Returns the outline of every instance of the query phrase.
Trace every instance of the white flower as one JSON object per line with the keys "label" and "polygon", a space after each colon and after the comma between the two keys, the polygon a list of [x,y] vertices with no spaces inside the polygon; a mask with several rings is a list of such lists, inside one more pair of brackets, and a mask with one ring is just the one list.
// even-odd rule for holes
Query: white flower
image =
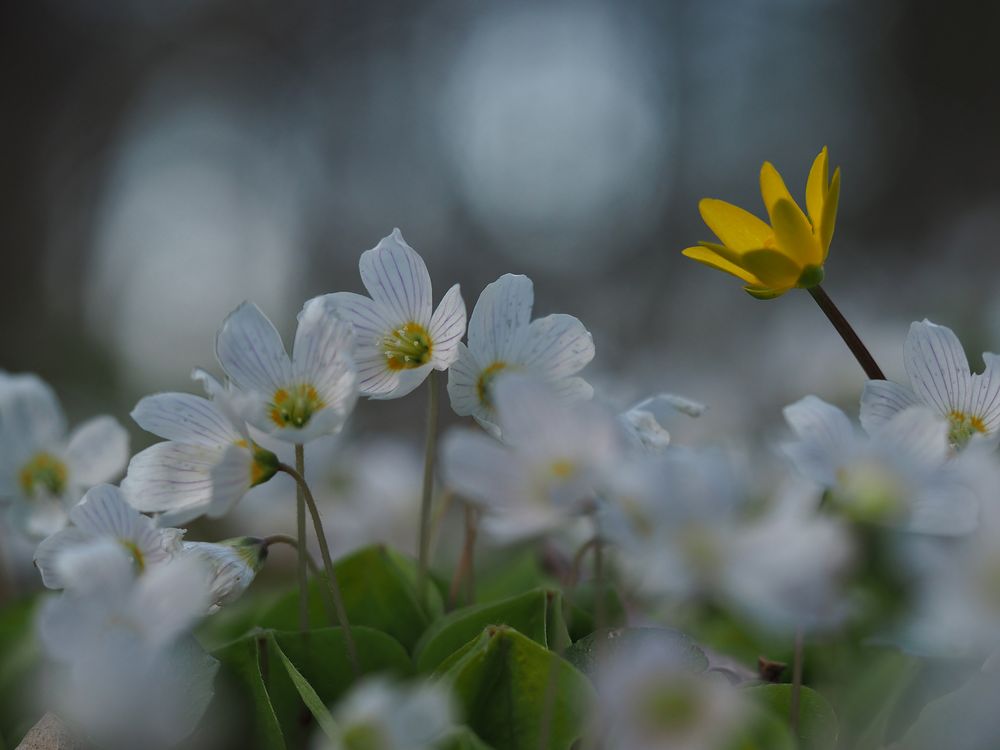
{"label": "white flower", "polygon": [[43,538],[63,527],[66,522],[66,512],[90,486],[113,479],[120,473],[128,458],[128,435],[124,428],[110,416],[95,417],[80,425],[68,435],[65,417],[51,388],[34,375],[9,375],[0,371],[0,498],[10,501],[9,514],[12,525],[32,537]]}
{"label": "white flower", "polygon": [[962,448],[974,437],[986,438],[995,444],[1000,437],[1000,355],[984,353],[985,372],[973,375],[961,344],[951,329],[925,320],[912,323],[904,347],[904,362],[911,389],[888,381],[868,381],[862,396],[860,419],[865,429],[871,434],[902,410],[917,404],[923,404],[933,409],[949,421],[948,438],[952,445]]}
{"label": "white flower", "polygon": [[198,557],[208,565],[211,571],[210,589],[211,595],[211,605],[208,611],[212,613],[238,599],[246,590],[262,567],[267,555],[267,544],[261,539],[253,537],[240,537],[215,543],[201,542],[184,542],[183,547],[184,554]]}
{"label": "white flower", "polygon": [[208,373],[197,369],[192,376],[202,382],[211,400],[187,393],[164,393],[142,398],[130,415],[144,429],[166,439],[140,452],[131,459],[122,488],[129,503],[139,511],[166,514],[163,523],[184,523],[205,514],[211,517],[222,517],[253,487],[270,479],[276,473],[278,461],[274,454],[253,441],[245,424],[235,413],[231,404],[232,394]]}
{"label": "white flower", "polygon": [[158,528],[152,519],[142,515],[126,502],[119,488],[104,484],[90,489],[79,503],[69,511],[70,527],[60,530],[40,543],[35,554],[34,561],[46,586],[55,589],[64,588],[64,583],[59,574],[64,556],[81,547],[109,541],[118,543],[132,560],[138,573],[167,561],[179,551],[183,530],[170,528]]}
{"label": "white flower", "polygon": [[458,283],[450,288],[432,314],[432,285],[424,260],[404,240],[397,228],[391,234],[360,256],[359,267],[362,281],[371,297],[345,292],[324,295],[314,299],[354,326],[355,343],[354,356],[358,370],[358,386],[361,394],[373,399],[390,399],[402,397],[420,385],[432,369],[446,370],[458,357],[458,345],[465,331],[466,314]]}
{"label": "white flower", "polygon": [[670,435],[665,426],[674,415],[684,414],[690,417],[699,417],[707,410],[705,405],[677,395],[662,393],[645,399],[619,415],[626,434],[632,443],[648,452],[655,453],[663,451],[670,443]]}
{"label": "white flower", "polygon": [[351,691],[335,709],[333,714],[337,727],[337,736],[333,741],[325,740],[317,745],[324,750],[354,750],[358,748],[370,748],[380,750],[432,750],[453,725],[455,717],[451,696],[441,683],[423,682],[406,685],[394,683],[382,678],[367,678]]}
{"label": "white flower", "polygon": [[622,454],[622,437],[618,419],[593,402],[567,402],[548,386],[523,375],[505,374],[496,380],[494,391],[498,419],[505,445],[483,433],[456,428],[445,436],[442,446],[443,473],[448,484],[463,497],[484,506],[483,528],[497,537],[508,540],[546,532],[562,526],[574,517],[594,509]]}
{"label": "white flower", "polygon": [[202,652],[190,638],[192,628],[204,614],[209,604],[208,575],[199,559],[181,556],[137,576],[132,558],[117,541],[105,540],[72,548],[57,560],[57,577],[65,584],[65,592],[44,602],[38,621],[40,640],[48,656],[68,669],[67,678],[58,682],[57,699],[62,709],[98,741],[117,747],[156,747],[173,745],[191,732],[208,704],[217,663]]}
{"label": "white flower", "polygon": [[322,435],[339,432],[353,409],[357,396],[357,373],[351,354],[353,344],[350,326],[332,316],[319,304],[308,302],[299,315],[292,358],[286,353],[279,334],[271,322],[253,303],[245,302],[227,317],[217,336],[216,349],[218,360],[233,386],[232,405],[247,422],[264,433],[288,442],[302,444]]}
{"label": "white flower", "polygon": [[873,428],[871,436],[860,435],[841,410],[813,396],[809,396],[785,408],[784,416],[799,440],[785,445],[784,449],[803,475],[831,491],[834,503],[851,517],[895,526],[912,532],[951,535],[965,534],[975,529],[982,504],[990,498],[993,490],[987,478],[991,473],[985,465],[991,460],[981,449],[969,450],[955,456],[949,445],[949,422],[923,406],[912,406]]}
{"label": "white flower", "polygon": [[485,428],[497,434],[497,418],[492,399],[492,383],[497,374],[503,372],[523,372],[550,384],[553,389],[565,396],[589,398],[594,394],[591,386],[581,378],[573,376],[593,359],[595,351],[591,335],[577,318],[562,313],[531,320],[533,289],[531,279],[522,275],[506,274],[484,288],[469,319],[468,346],[458,343],[458,357],[449,369],[448,390],[453,410],[461,416],[471,415]]}

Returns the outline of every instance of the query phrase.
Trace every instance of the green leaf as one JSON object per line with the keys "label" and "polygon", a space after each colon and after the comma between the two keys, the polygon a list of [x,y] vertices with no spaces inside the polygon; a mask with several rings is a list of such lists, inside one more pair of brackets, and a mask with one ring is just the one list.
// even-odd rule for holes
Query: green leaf
{"label": "green leaf", "polygon": [[[589,582],[577,586],[565,594],[565,618],[571,639],[576,641],[593,632],[596,627],[596,588]],[[611,628],[624,626],[626,620],[624,605],[616,589],[607,585],[604,589],[604,598],[605,626]]]}
{"label": "green leaf", "polygon": [[[831,750],[836,747],[838,732],[838,720],[830,704],[817,692],[802,685],[800,694],[798,740],[801,747],[810,750]],[[790,721],[792,686],[784,683],[760,685],[744,688],[746,694],[761,707],[771,712],[776,718]]]}
{"label": "green leaf", "polygon": [[[374,628],[390,635],[410,651],[431,622],[443,612],[441,598],[436,586],[428,586],[429,607],[426,612],[419,602],[416,589],[415,562],[381,545],[376,545],[359,550],[334,563],[334,567],[350,624]],[[262,616],[259,624],[264,627],[286,630],[298,629],[298,590],[289,592]],[[331,621],[324,602],[326,582],[322,576],[316,576],[309,583],[309,618],[313,628],[329,626]]]}
{"label": "green leaf", "polygon": [[484,742],[467,726],[460,726],[450,732],[441,740],[436,744],[437,750],[494,750]]}
{"label": "green leaf", "polygon": [[537,589],[514,597],[493,603],[474,605],[457,610],[434,622],[417,644],[414,654],[417,669],[424,672],[434,670],[452,654],[477,637],[487,625],[507,625],[549,649],[560,651],[569,644],[569,637],[562,616],[562,600],[559,591]]}
{"label": "green leaf", "polygon": [[[334,704],[355,682],[347,656],[344,632],[339,628],[321,628],[306,633],[262,630],[246,636],[215,652],[225,671],[235,676],[242,685],[245,697],[251,702],[259,745],[266,750],[304,747],[315,728],[316,707]],[[402,646],[388,635],[370,628],[351,626],[363,674],[387,672],[404,677],[413,673],[412,664]],[[311,694],[305,702],[299,678],[306,683]],[[285,659],[293,665],[296,675],[286,668]]]}
{"label": "green leaf", "polygon": [[34,698],[45,688],[40,684],[42,656],[34,625],[40,597],[33,596],[10,603],[0,611],[0,737],[11,746],[16,746],[20,740],[41,717],[43,710]]}
{"label": "green leaf", "polygon": [[269,639],[270,645],[276,652],[303,701],[314,717],[324,733],[330,740],[335,740],[337,736],[337,726],[326,706],[309,683],[285,654],[272,633]]}
{"label": "green leaf", "polygon": [[[789,728],[787,719],[782,720],[768,711],[759,711],[750,721],[748,727],[738,732],[736,736],[725,745],[725,750],[797,750],[796,742]],[[800,750],[813,750],[804,745]]]}
{"label": "green leaf", "polygon": [[596,698],[588,680],[570,664],[531,639],[506,626],[489,626],[463,655],[438,674],[450,680],[468,723],[478,736],[498,750],[517,750],[542,746],[544,727],[548,723],[548,738],[544,746],[552,750],[567,750],[583,734],[590,710]]}
{"label": "green leaf", "polygon": [[660,645],[673,651],[676,655],[678,667],[696,673],[704,672],[708,665],[708,659],[702,650],[693,639],[680,631],[664,628],[616,628],[594,632],[573,644],[565,653],[565,658],[582,672],[589,675],[593,672],[598,655],[604,652],[611,656],[624,650],[638,649],[651,644]]}

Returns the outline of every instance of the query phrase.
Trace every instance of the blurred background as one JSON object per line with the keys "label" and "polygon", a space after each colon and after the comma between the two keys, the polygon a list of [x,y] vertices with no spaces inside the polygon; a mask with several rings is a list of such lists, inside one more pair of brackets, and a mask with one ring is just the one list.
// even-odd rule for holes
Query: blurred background
{"label": "blurred background", "polygon": [[[798,292],[766,304],[744,295],[736,281],[680,257],[680,249],[709,236],[695,205],[702,196],[722,197],[762,213],[756,175],[762,160],[774,161],[800,199],[810,161],[825,143],[843,172],[841,211],[825,284],[891,376],[901,376],[901,348],[909,321],[926,317],[956,328],[977,367],[979,351],[1000,348],[1000,276],[995,275],[1000,229],[1000,63],[994,40],[1000,5],[922,0],[777,0],[391,3],[218,0],[40,0],[3,4],[1,29],[0,201],[0,368],[36,372],[56,386],[72,418],[108,411],[123,421],[140,395],[158,389],[197,390],[187,378],[192,366],[213,366],[214,333],[227,311],[251,298],[288,334],[304,299],[333,290],[361,290],[357,257],[397,225],[429,265],[438,295],[459,280],[470,312],[483,286],[505,272],[527,273],[536,283],[536,315],[562,311],[579,316],[594,334],[598,354],[585,375],[619,408],[655,391],[672,391],[710,404],[709,414],[683,429],[718,440],[740,434],[772,440],[780,433],[780,407],[811,392],[854,409],[863,380],[860,369],[807,295]],[[419,443],[423,399],[419,394],[400,402],[362,402],[352,429],[365,438],[392,431]],[[134,429],[135,449],[153,440]]]}

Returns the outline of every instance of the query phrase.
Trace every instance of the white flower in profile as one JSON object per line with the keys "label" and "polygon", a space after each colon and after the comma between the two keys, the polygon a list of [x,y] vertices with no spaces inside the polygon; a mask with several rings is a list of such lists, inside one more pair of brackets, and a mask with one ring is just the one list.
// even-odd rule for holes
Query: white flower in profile
{"label": "white flower in profile", "polygon": [[358,386],[361,394],[373,399],[395,399],[410,393],[424,381],[432,369],[445,370],[455,361],[466,324],[466,312],[458,284],[452,286],[444,296],[436,310],[432,310],[432,285],[424,260],[404,240],[399,230],[394,228],[392,234],[382,239],[376,247],[362,253],[359,263],[360,275],[370,297],[341,291],[312,299],[353,325],[355,338],[354,356],[358,370]]}
{"label": "white flower in profile", "polygon": [[484,507],[483,528],[497,538],[508,541],[550,531],[565,525],[568,520],[594,510],[611,473],[615,471],[623,452],[621,428],[615,416],[593,402],[568,402],[549,386],[522,374],[503,374],[494,383],[494,397],[503,443],[483,433],[457,428],[445,435],[442,446],[442,469],[446,482],[464,498]]}
{"label": "white flower in profile", "polygon": [[131,559],[135,570],[139,573],[168,561],[181,549],[182,529],[158,528],[152,519],[141,514],[127,503],[119,487],[103,484],[90,489],[76,506],[69,511],[69,519],[72,525],[53,534],[40,543],[33,558],[46,587],[59,590],[65,585],[59,574],[63,558],[82,547],[109,541],[118,543]]}
{"label": "white flower in profile", "polygon": [[306,303],[299,315],[292,356],[288,357],[277,329],[255,304],[245,302],[227,317],[217,336],[216,355],[232,386],[231,403],[246,422],[268,435],[290,443],[303,444],[322,435],[339,432],[353,409],[357,396],[357,373],[352,355],[353,340],[350,326],[327,312],[322,305],[312,301]]}
{"label": "white flower in profile", "polygon": [[235,412],[231,402],[232,394],[209,374],[196,369],[192,376],[201,382],[210,398],[184,393],[164,393],[143,397],[130,414],[142,429],[167,439],[136,454],[129,463],[127,475],[121,485],[129,504],[142,512],[163,514],[161,524],[185,523],[204,514],[214,518],[224,516],[253,487],[266,482],[277,472],[278,460],[272,452],[263,448],[253,440],[244,422]]}
{"label": "white flower in profile", "polygon": [[452,699],[446,687],[438,682],[416,682],[408,685],[392,682],[383,677],[368,678],[356,686],[334,709],[333,716],[337,726],[337,735],[333,738],[325,738],[315,746],[323,750],[354,750],[358,748],[370,748],[380,750],[432,750],[454,725],[455,713]]}
{"label": "white flower in profile", "polygon": [[674,394],[661,393],[644,399],[621,414],[620,418],[627,436],[632,443],[647,452],[656,453],[663,451],[669,446],[671,438],[666,426],[677,414],[683,414],[693,418],[701,416],[707,409],[705,405]]}
{"label": "white flower in profile", "polygon": [[88,487],[114,479],[123,469],[128,459],[128,434],[116,420],[109,416],[98,416],[81,424],[67,436],[66,419],[52,389],[35,375],[10,375],[0,371],[0,498],[9,501],[9,518],[13,526],[31,537],[44,538],[66,525],[68,507],[74,505]]}
{"label": "white flower in profile", "polygon": [[784,417],[799,440],[784,445],[783,449],[803,475],[830,491],[835,506],[855,519],[885,524],[912,532],[945,535],[963,535],[976,528],[981,507],[992,497],[991,477],[995,476],[991,457],[980,447],[955,454],[948,439],[953,427],[946,419],[923,406],[911,406],[872,428],[871,436],[859,434],[841,410],[812,395],[784,408]]}
{"label": "white flower in profile", "polygon": [[205,562],[211,572],[210,585],[211,604],[207,612],[212,613],[237,600],[245,592],[261,569],[267,557],[268,547],[265,540],[254,537],[239,537],[214,543],[204,542],[184,542],[183,547],[183,554],[197,557]]}
{"label": "white flower in profile", "polygon": [[948,440],[954,446],[961,449],[973,438],[986,439],[995,444],[1000,438],[1000,356],[989,353],[982,354],[986,369],[981,374],[973,374],[961,343],[951,329],[926,321],[912,323],[904,347],[904,365],[910,381],[910,388],[888,381],[869,381],[865,386],[861,403],[861,424],[871,434],[898,413],[916,404],[926,405],[947,419],[949,424]]}
{"label": "white flower in profile", "polygon": [[58,559],[56,574],[66,588],[62,594],[44,601],[38,620],[39,637],[47,656],[68,668],[67,678],[58,682],[58,698],[67,714],[97,740],[116,747],[163,747],[175,744],[189,734],[208,705],[217,662],[204,654],[190,638],[191,631],[209,606],[208,574],[202,561],[183,555],[138,575],[132,558],[119,542],[107,539],[70,549]]}
{"label": "white flower in profile", "polygon": [[593,359],[595,351],[591,335],[577,318],[562,313],[531,320],[534,287],[528,276],[507,274],[485,287],[469,319],[468,346],[459,342],[457,358],[450,368],[447,387],[452,407],[459,416],[472,416],[486,429],[497,434],[498,428],[492,393],[492,383],[497,374],[503,372],[522,372],[547,383],[561,395],[582,398],[591,398],[594,390],[587,382],[575,375]]}

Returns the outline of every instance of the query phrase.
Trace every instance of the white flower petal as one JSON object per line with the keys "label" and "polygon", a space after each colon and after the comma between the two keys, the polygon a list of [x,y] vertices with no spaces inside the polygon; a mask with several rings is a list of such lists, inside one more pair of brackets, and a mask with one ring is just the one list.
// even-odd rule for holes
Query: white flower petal
{"label": "white flower petal", "polygon": [[972,376],[972,397],[971,410],[973,414],[982,420],[987,430],[991,433],[996,433],[1000,428],[1000,356],[990,353],[984,353],[983,358],[986,366],[984,373]]}
{"label": "white flower petal", "polygon": [[819,444],[833,455],[842,454],[844,447],[852,443],[855,437],[855,431],[846,414],[838,408],[814,396],[810,395],[784,408],[783,413],[786,421],[798,438]]}
{"label": "white flower petal", "polygon": [[300,315],[294,346],[293,369],[297,382],[303,382],[315,387],[326,407],[337,413],[342,423],[353,408],[357,398],[357,374],[352,355],[354,345],[351,325],[337,318],[320,303],[314,301],[307,304]]}
{"label": "white flower petal", "polygon": [[252,473],[253,457],[250,451],[243,446],[231,445],[224,453],[221,458],[210,470],[211,492],[211,501],[205,512],[210,517],[217,518],[224,515],[248,492],[252,485]]}
{"label": "white flower petal", "polygon": [[405,242],[399,230],[394,228],[392,234],[382,239],[376,247],[363,253],[359,262],[361,278],[372,299],[386,310],[385,317],[391,319],[394,327],[409,322],[414,322],[426,327],[430,323],[432,311],[432,289],[430,277],[423,259]]}
{"label": "white flower petal", "polygon": [[66,504],[63,498],[54,498],[45,494],[36,496],[27,501],[17,501],[10,504],[7,511],[7,520],[9,524],[31,539],[42,540],[67,526],[68,518]]}
{"label": "white flower petal", "polygon": [[912,323],[904,347],[904,364],[914,391],[921,400],[936,407],[942,414],[947,415],[952,411],[968,413],[971,402],[971,373],[968,361],[960,342],[951,329],[926,321]]}
{"label": "white flower petal", "polygon": [[911,390],[890,381],[878,380],[869,380],[865,384],[861,399],[860,420],[865,431],[871,434],[900,412],[921,402]]}
{"label": "white flower petal", "polygon": [[372,299],[355,293],[345,292],[338,292],[314,298],[306,304],[320,303],[335,315],[353,326],[355,343],[364,346],[374,346],[399,325],[394,323],[385,317],[386,310]]}
{"label": "white flower petal", "polygon": [[166,561],[177,550],[182,533],[173,529],[158,529],[152,519],[142,515],[127,502],[123,493],[118,487],[106,484],[93,487],[69,513],[70,519],[77,528],[95,537],[107,537],[129,545],[131,554],[141,556],[139,561],[143,567]]}
{"label": "white flower petal", "polygon": [[290,381],[291,363],[284,349],[279,333],[271,322],[255,304],[245,301],[226,318],[217,336],[216,353],[222,368],[230,379],[238,388],[256,391],[267,396]]}
{"label": "white flower petal", "polygon": [[556,396],[565,400],[589,400],[593,398],[594,390],[592,386],[585,380],[579,377],[568,377],[549,382]]}
{"label": "white flower petal", "polygon": [[359,347],[355,349],[354,355],[357,371],[359,393],[370,398],[386,398],[385,394],[393,392],[397,388],[399,371],[388,369],[386,356],[383,351],[374,347]]}
{"label": "white flower petal", "polygon": [[554,314],[531,321],[522,349],[517,355],[520,361],[529,372],[535,373],[547,379],[554,379],[574,375],[594,358],[595,348],[591,335],[577,318],[563,314]]}
{"label": "white flower petal", "polygon": [[129,609],[134,620],[139,623],[148,643],[155,648],[168,645],[195,624],[207,611],[211,604],[210,589],[211,573],[205,561],[192,556],[180,556],[147,572],[138,579],[133,590]]}
{"label": "white flower petal", "polygon": [[212,573],[210,587],[213,610],[237,600],[246,590],[253,581],[257,571],[249,562],[247,556],[231,544],[218,544],[202,542],[189,542],[184,544],[185,553],[195,555],[209,564]]}
{"label": "white flower petal", "polygon": [[[394,383],[392,389],[382,393],[370,393],[369,398],[377,400],[385,400],[398,398],[407,395],[422,384],[433,368],[433,363],[428,363],[417,368],[400,370],[394,373]],[[392,379],[386,383],[393,383]]]}
{"label": "white flower petal", "polygon": [[34,554],[34,563],[40,573],[44,585],[51,589],[61,589],[65,585],[59,573],[58,560],[68,551],[93,541],[93,537],[88,533],[78,528],[70,527],[61,530],[43,540],[37,548]]}
{"label": "white flower petal", "polygon": [[69,471],[70,478],[74,485],[89,486],[114,479],[121,474],[129,458],[129,435],[123,426],[111,416],[99,416],[84,422],[71,433],[64,457]]}
{"label": "white flower petal", "polygon": [[514,352],[520,351],[523,338],[529,325],[533,303],[533,286],[530,279],[523,275],[506,274],[497,280],[487,285],[481,293],[469,320],[468,331],[469,348],[486,364],[496,361],[509,362]]}
{"label": "white flower petal", "polygon": [[509,498],[517,496],[520,485],[520,467],[515,456],[496,440],[480,433],[456,427],[445,434],[441,444],[441,460],[442,472],[445,482],[461,496],[468,501],[496,509],[509,505]]}
{"label": "white flower petal", "polygon": [[185,393],[162,393],[142,398],[130,414],[133,420],[143,429],[165,439],[188,444],[206,446],[217,446],[229,444],[243,438],[229,416],[218,406],[207,398]]}
{"label": "white flower petal", "polygon": [[874,433],[873,438],[875,446],[883,446],[911,461],[917,466],[925,468],[939,465],[946,461],[951,451],[949,440],[949,423],[940,415],[925,406],[913,406],[896,415]]}
{"label": "white flower petal", "polygon": [[472,351],[464,343],[459,343],[457,347],[457,357],[449,368],[447,388],[451,405],[456,414],[463,416],[475,415],[482,418],[487,418],[486,410],[479,398],[478,382],[483,370],[482,366]]}
{"label": "white flower petal", "polygon": [[66,432],[66,419],[52,388],[33,374],[10,375],[2,374],[0,378],[0,447],[5,453],[12,452],[19,456],[32,454],[39,449],[46,448],[61,442]]}
{"label": "white flower petal", "polygon": [[432,363],[437,370],[447,369],[454,361],[457,356],[458,346],[465,332],[466,326],[466,309],[459,285],[455,283],[443,297],[431,319],[428,333],[432,342]]}
{"label": "white flower petal", "polygon": [[174,512],[208,508],[213,498],[212,470],[222,459],[226,449],[221,447],[198,446],[171,442],[164,442],[152,446],[134,456],[130,462],[127,474],[120,486],[131,506],[142,512]]}

